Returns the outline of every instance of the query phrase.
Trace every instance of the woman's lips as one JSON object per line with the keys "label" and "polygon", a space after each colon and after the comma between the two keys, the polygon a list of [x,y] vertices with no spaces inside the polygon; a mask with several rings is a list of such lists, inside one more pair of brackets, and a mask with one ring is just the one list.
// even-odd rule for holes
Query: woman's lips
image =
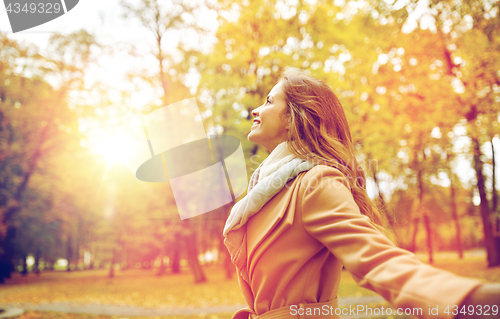
{"label": "woman's lips", "polygon": [[258,120],[254,120],[254,123],[252,127],[255,127],[259,125],[260,123],[260,121]]}

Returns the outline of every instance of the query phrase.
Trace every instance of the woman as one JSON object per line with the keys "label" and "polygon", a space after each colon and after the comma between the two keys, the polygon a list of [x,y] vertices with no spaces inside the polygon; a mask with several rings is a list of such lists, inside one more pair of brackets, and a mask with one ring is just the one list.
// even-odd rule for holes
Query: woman
{"label": "woman", "polygon": [[265,103],[252,112],[255,120],[247,139],[267,148],[271,153],[252,175],[247,195],[234,206],[224,228],[225,242],[238,272],[238,281],[249,307],[233,314],[233,319],[252,318],[310,318],[338,318],[342,315],[364,314],[361,308],[351,307],[348,314],[337,309],[337,296],[342,266],[346,268],[360,286],[375,291],[398,308],[392,314],[403,314],[410,309],[414,315],[424,318],[461,318],[460,306],[472,304],[473,315],[464,318],[480,318],[486,307],[491,308],[485,318],[494,318],[492,306],[500,304],[500,286],[462,277],[432,267],[419,261],[414,254],[395,246],[384,234],[385,219],[367,196],[364,173],[356,161],[348,124],[341,104],[331,89],[326,84],[301,72],[292,70],[286,72],[269,94]]}

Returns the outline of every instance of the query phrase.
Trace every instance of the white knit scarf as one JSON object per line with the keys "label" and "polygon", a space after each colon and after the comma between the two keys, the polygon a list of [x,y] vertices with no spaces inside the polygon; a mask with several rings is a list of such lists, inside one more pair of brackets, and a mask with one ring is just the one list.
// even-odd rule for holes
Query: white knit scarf
{"label": "white knit scarf", "polygon": [[288,150],[287,142],[285,141],[277,146],[265,160],[261,166],[257,184],[250,190],[244,198],[234,205],[228,218],[225,225],[223,234],[226,236],[228,232],[242,227],[248,220],[252,216],[256,213],[273,197],[282,189],[287,182],[294,178],[301,172],[311,169],[315,164],[306,161],[297,157]]}
{"label": "white knit scarf", "polygon": [[289,162],[296,157],[288,148],[288,143],[285,141],[276,146],[275,148],[269,155],[262,163],[258,178],[259,182],[266,177],[270,175],[280,167],[285,164]]}

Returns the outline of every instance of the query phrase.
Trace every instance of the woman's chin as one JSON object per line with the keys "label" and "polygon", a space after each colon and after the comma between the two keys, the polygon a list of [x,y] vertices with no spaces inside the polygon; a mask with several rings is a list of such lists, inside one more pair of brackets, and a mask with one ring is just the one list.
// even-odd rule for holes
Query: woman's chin
{"label": "woman's chin", "polygon": [[258,139],[255,135],[255,132],[251,131],[250,132],[247,136],[248,141],[253,142],[251,143],[260,144],[258,143]]}
{"label": "woman's chin", "polygon": [[247,136],[247,138],[250,142],[254,142],[252,141],[253,137],[253,131],[250,131]]}

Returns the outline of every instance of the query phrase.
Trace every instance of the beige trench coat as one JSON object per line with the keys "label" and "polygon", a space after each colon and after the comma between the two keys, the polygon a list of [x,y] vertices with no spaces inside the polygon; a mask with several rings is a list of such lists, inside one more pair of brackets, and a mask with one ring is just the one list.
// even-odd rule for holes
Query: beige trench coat
{"label": "beige trench coat", "polygon": [[[239,284],[248,305],[233,315],[233,319],[250,318],[303,318],[298,313],[315,314],[304,318],[340,318],[333,312],[311,312],[313,307],[326,304],[336,306],[337,296],[343,264],[360,286],[376,292],[397,308],[421,309],[422,314],[417,317],[430,319],[453,318],[453,306],[458,306],[470,292],[484,282],[455,275],[423,263],[412,253],[396,246],[373,226],[368,217],[362,215],[349,190],[346,177],[337,169],[323,165],[318,165],[307,172],[303,172],[290,182],[247,222],[247,261],[249,284],[238,274]],[[438,307],[438,313],[429,314],[429,310]],[[298,307],[312,308],[308,311],[299,311]],[[443,313],[448,306],[449,314]]]}

